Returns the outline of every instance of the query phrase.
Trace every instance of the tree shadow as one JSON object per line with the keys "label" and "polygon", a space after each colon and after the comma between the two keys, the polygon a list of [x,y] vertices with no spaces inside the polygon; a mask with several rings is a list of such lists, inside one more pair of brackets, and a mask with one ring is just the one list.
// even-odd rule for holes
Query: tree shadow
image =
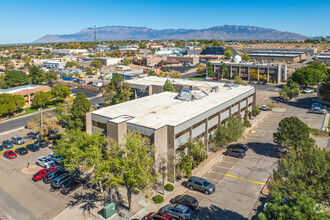
{"label": "tree shadow", "polygon": [[216,206],[212,205],[211,207],[198,207],[194,213],[193,214],[191,219],[194,220],[200,219],[207,220],[217,220],[215,219],[224,220],[235,220],[248,219],[243,217],[243,216],[236,212],[229,210],[222,209]]}
{"label": "tree shadow", "polygon": [[313,100],[318,97],[298,97],[298,98],[286,101],[284,103],[280,102],[277,102],[276,99],[280,97],[278,96],[273,96],[275,97],[271,97],[271,100],[276,102],[279,105],[284,105],[284,104],[289,106],[298,108],[305,109],[307,110],[311,108],[312,103],[317,102]]}
{"label": "tree shadow", "polygon": [[69,202],[68,201],[67,207],[71,207],[80,205],[80,207],[79,208],[83,210],[84,213],[90,213],[92,209],[96,208],[99,206],[96,204],[102,201],[102,199],[96,191],[92,191],[92,192],[81,193],[77,194],[79,193],[74,194]]}
{"label": "tree shadow", "polygon": [[279,146],[275,144],[269,143],[251,142],[247,143],[249,150],[253,150],[256,154],[263,155],[268,157],[281,158],[282,154],[282,148]]}
{"label": "tree shadow", "polygon": [[187,181],[182,181],[181,184],[183,187],[188,188],[188,186]]}
{"label": "tree shadow", "polygon": [[267,201],[267,198],[265,196],[261,196],[260,198],[259,196],[259,202],[260,202],[259,206],[256,207],[252,210],[255,212],[253,216],[252,215],[251,220],[258,220],[259,218],[258,219],[258,214],[263,212],[264,210],[264,206]]}

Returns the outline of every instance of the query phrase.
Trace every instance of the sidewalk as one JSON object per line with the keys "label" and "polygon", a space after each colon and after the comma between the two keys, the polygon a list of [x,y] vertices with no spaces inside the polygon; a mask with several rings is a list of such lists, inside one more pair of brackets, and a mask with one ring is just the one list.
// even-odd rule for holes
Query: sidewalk
{"label": "sidewalk", "polygon": [[[170,192],[165,191],[164,198],[164,202],[160,204],[156,204],[150,199],[146,199],[141,193],[132,196],[132,205],[133,203],[132,214],[126,209],[120,209],[110,220],[141,219],[150,212],[154,212],[159,210],[160,208],[169,203],[170,200],[176,196],[184,193],[188,189],[182,185],[188,180],[185,178],[183,178],[179,181],[174,183],[174,190]],[[79,208],[83,205],[72,207],[68,207],[53,219],[54,220],[68,219],[75,220],[81,220],[79,219],[87,220],[104,219],[101,215],[103,206],[99,201],[91,210],[89,215],[83,212],[83,209]],[[213,152],[209,153],[208,158],[200,164],[198,168],[197,168],[192,171],[192,175],[197,176],[201,176],[205,173],[217,162],[222,159],[225,148],[215,153]],[[270,112],[261,111],[263,112],[253,120],[251,120],[252,126],[244,131],[244,137],[255,128],[264,118],[268,116]],[[122,197],[125,202],[127,201],[126,195],[126,191],[124,188],[120,188],[119,190]],[[159,194],[161,194],[159,191],[151,190],[152,196]]]}

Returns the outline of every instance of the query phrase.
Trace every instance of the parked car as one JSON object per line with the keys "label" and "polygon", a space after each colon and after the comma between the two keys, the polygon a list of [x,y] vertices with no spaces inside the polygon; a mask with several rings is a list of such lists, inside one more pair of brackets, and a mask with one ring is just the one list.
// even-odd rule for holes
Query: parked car
{"label": "parked car", "polygon": [[319,103],[313,103],[311,107],[314,108],[319,108],[325,110],[327,110],[327,107],[322,105]]}
{"label": "parked car", "polygon": [[215,190],[215,186],[211,183],[206,180],[199,177],[191,176],[188,180],[187,184],[189,189],[194,190],[192,189],[197,190],[203,192],[206,194],[209,194],[214,192]]}
{"label": "parked car", "polygon": [[88,85],[92,85],[93,83],[93,81],[91,81],[86,84]]}
{"label": "parked car", "polygon": [[309,110],[308,113],[321,114],[325,114],[328,112],[326,110],[318,108],[313,108]]}
{"label": "parked car", "polygon": [[60,156],[55,155],[55,153],[50,153],[48,156],[49,158],[53,160],[56,164],[59,164],[63,158]]}
{"label": "parked car", "polygon": [[6,140],[2,142],[2,147],[5,148],[9,149],[15,146],[14,145],[10,140]]}
{"label": "parked car", "polygon": [[40,158],[39,156],[36,162],[37,165],[47,168],[51,167],[55,165],[55,163],[52,159],[45,156],[41,156]]}
{"label": "parked car", "polygon": [[29,137],[33,139],[38,139],[39,137],[39,132],[37,133],[33,132],[29,132],[27,135],[27,137]]}
{"label": "parked car", "polygon": [[180,204],[169,204],[160,209],[162,210],[160,211],[170,214],[172,216],[181,220],[185,220],[190,219],[192,214],[192,210],[188,207],[184,205]]}
{"label": "parked car", "polygon": [[65,195],[70,193],[77,189],[78,188],[82,185],[81,181],[80,181],[76,179],[75,179],[71,181],[70,181],[62,187],[61,192],[61,193]]}
{"label": "parked car", "polygon": [[189,207],[190,209],[194,210],[198,207],[199,203],[198,205],[198,200],[195,198],[189,195],[179,195],[177,196],[171,200],[171,203],[176,204],[181,204]]}
{"label": "parked car", "polygon": [[304,88],[303,93],[313,93],[314,91],[310,89],[305,89]]}
{"label": "parked car", "polygon": [[25,143],[25,141],[22,137],[18,136],[13,136],[11,139],[11,141],[14,143],[12,144],[21,145]]}
{"label": "parked car", "polygon": [[34,144],[29,144],[25,147],[30,151],[35,152],[40,150],[39,146],[38,146]]}
{"label": "parked car", "polygon": [[15,153],[20,155],[24,155],[28,153],[28,150],[24,147],[22,147],[17,149],[16,148]]}
{"label": "parked car", "polygon": [[4,149],[2,145],[0,145],[0,151],[2,151]]}
{"label": "parked car", "polygon": [[102,87],[103,85],[103,83],[101,82],[94,82],[92,85],[96,87]]}
{"label": "parked car", "polygon": [[240,148],[229,148],[231,149],[227,149],[227,150],[224,154],[228,156],[231,156],[241,158],[245,157],[246,153],[245,155],[245,150]]}
{"label": "parked car", "polygon": [[276,98],[277,103],[278,102],[282,102],[283,104],[284,100],[285,99],[280,98]]}
{"label": "parked car", "polygon": [[262,105],[261,110],[266,111],[270,111],[273,110],[266,105]]}
{"label": "parked car", "polygon": [[171,216],[171,215],[164,212],[151,212],[143,218],[145,219],[143,220],[173,220],[173,216]]}
{"label": "parked car", "polygon": [[3,156],[9,159],[15,159],[17,156],[17,154],[11,150],[8,150],[4,152]]}
{"label": "parked car", "polygon": [[52,167],[48,168],[42,169],[35,174],[33,175],[32,180],[35,181],[39,181],[43,179],[44,179],[45,176],[51,172],[57,169],[55,168],[57,167]]}
{"label": "parked car", "polygon": [[53,179],[52,183],[51,184],[52,187],[56,189],[60,188],[69,181],[70,181],[71,177],[70,177],[69,173],[64,173],[59,176]]}
{"label": "parked car", "polygon": [[39,141],[35,141],[34,144],[39,147],[42,148],[44,148],[48,146],[50,144],[45,140],[37,140]]}
{"label": "parked car", "polygon": [[66,171],[59,169],[57,169],[50,172],[51,173],[46,174],[43,180],[45,184],[46,183],[47,184],[52,182],[53,180],[54,179],[59,176],[65,173],[67,173]]}
{"label": "parked car", "polygon": [[244,149],[242,150],[247,151],[249,149],[247,145],[243,144],[232,144],[227,147],[229,149],[233,148]]}

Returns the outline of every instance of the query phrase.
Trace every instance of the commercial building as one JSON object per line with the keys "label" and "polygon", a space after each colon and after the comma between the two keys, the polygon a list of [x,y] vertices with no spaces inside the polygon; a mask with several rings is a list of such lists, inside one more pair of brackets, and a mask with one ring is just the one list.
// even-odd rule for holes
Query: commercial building
{"label": "commercial building", "polygon": [[12,88],[6,89],[0,89],[0,94],[5,93],[11,94],[14,95],[20,95],[24,97],[26,104],[26,106],[30,106],[34,94],[41,91],[49,91],[52,89],[48,86],[36,85],[23,85],[25,86],[20,86]]}
{"label": "commercial building", "polygon": [[55,50],[51,50],[50,53],[53,54],[75,54],[88,53],[88,50],[86,49],[53,49]]}
{"label": "commercial building", "polygon": [[193,81],[178,79],[172,80],[172,84],[179,91],[181,87],[180,93],[164,92],[160,89],[165,82],[167,78],[151,77],[135,79],[125,81],[130,84],[133,89],[148,90],[150,95],[127,102],[103,108],[86,114],[86,130],[88,134],[98,130],[104,133],[110,138],[116,139],[119,143],[123,143],[123,138],[127,131],[138,131],[143,135],[149,137],[156,148],[155,160],[158,161],[160,154],[168,158],[168,181],[175,182],[175,160],[177,154],[186,148],[186,144],[189,140],[196,139],[202,139],[207,147],[208,145],[208,138],[215,130],[219,123],[224,123],[230,116],[234,115],[243,116],[245,109],[251,111],[255,105],[256,101],[256,92],[254,87],[250,86],[240,86],[226,87],[224,83],[197,81]]}
{"label": "commercial building", "polygon": [[330,66],[330,56],[318,56],[314,57],[314,62],[318,62],[323,63],[328,66]]}
{"label": "commercial building", "polygon": [[43,62],[43,66],[46,68],[53,69],[63,69],[65,66],[66,62],[52,61],[45,61],[47,62]]}
{"label": "commercial building", "polygon": [[267,55],[265,56],[274,55],[278,55],[283,56],[287,55],[292,56],[292,55],[299,56],[299,59],[305,59],[306,57],[305,53],[303,52],[289,52],[275,51],[271,52],[263,51],[252,51],[247,55],[253,54],[262,55],[260,56]]}
{"label": "commercial building", "polygon": [[282,63],[271,64],[254,62],[237,62],[211,61],[215,75],[222,76],[221,66],[225,63],[229,70],[230,77],[231,79],[234,73],[238,73],[240,77],[244,80],[251,80],[251,72],[255,72],[259,75],[267,75],[267,82],[271,81],[275,81],[278,83],[283,82],[287,80],[287,65]]}
{"label": "commercial building", "polygon": [[98,60],[102,62],[102,64],[106,66],[118,64],[122,62],[123,62],[123,58],[119,58],[105,57],[98,57],[94,59],[97,60]]}
{"label": "commercial building", "polygon": [[264,62],[275,62],[292,63],[298,63],[300,60],[299,55],[294,55],[276,54],[248,54],[248,57],[249,55],[251,61]]}
{"label": "commercial building", "polygon": [[276,52],[302,52],[308,56],[313,56],[316,52],[317,54],[317,48],[289,48],[271,47],[246,47],[242,49],[243,52],[252,53],[252,51],[257,52],[255,51],[264,52],[271,52],[269,53]]}
{"label": "commercial building", "polygon": [[199,57],[197,56],[170,56],[168,57],[167,58],[167,63],[176,63],[187,64],[191,64],[195,66],[196,65],[199,63]]}

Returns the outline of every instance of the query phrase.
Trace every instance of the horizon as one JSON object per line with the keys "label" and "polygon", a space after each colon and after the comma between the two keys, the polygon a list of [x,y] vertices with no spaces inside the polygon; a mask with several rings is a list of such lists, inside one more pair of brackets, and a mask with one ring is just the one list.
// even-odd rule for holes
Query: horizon
{"label": "horizon", "polygon": [[[38,0],[30,4],[23,0],[17,0],[0,3],[3,10],[3,17],[10,18],[0,22],[4,34],[0,35],[0,44],[19,44],[30,43],[48,34],[57,35],[73,34],[87,28],[93,28],[94,23],[98,27],[116,26],[135,27],[144,27],[157,30],[172,29],[206,29],[218,26],[230,25],[241,26],[252,26],[299,34],[309,37],[324,36],[330,36],[329,22],[330,2],[321,0],[312,2],[304,0],[299,1],[295,0],[291,1],[278,0],[267,2],[256,0],[247,2],[240,0],[229,2],[219,2],[215,0],[204,2],[196,0],[192,1],[183,0],[179,2],[170,0],[166,2],[160,1],[141,0],[137,2],[132,2],[127,0],[117,1],[96,0],[93,4],[85,0],[80,1],[74,0],[68,2],[61,0],[53,4]],[[199,15],[195,17],[194,13]]]}

